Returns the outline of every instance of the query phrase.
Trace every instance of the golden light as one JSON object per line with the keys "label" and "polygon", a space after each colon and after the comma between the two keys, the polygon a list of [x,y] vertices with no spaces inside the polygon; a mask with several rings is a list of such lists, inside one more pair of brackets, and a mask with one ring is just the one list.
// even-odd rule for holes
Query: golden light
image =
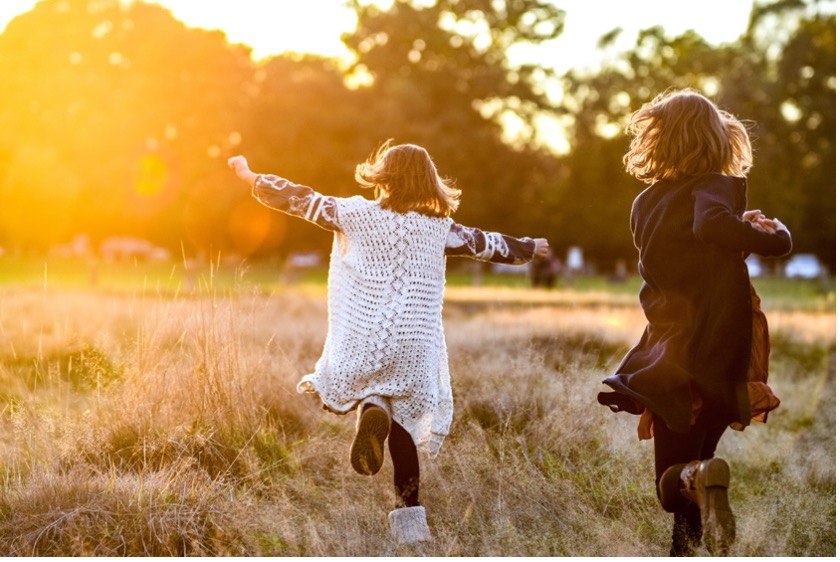
{"label": "golden light", "polygon": [[271,229],[271,210],[246,198],[233,208],[229,218],[228,225],[231,239],[237,251],[244,255],[250,255],[260,248],[268,237]]}
{"label": "golden light", "polygon": [[188,193],[183,208],[182,217],[185,234],[192,245],[201,250],[219,249],[223,237],[219,235],[219,218],[223,216],[224,210],[219,207],[220,203],[212,198],[208,200],[206,193],[206,186],[200,184],[193,187]]}
{"label": "golden light", "polygon": [[166,163],[160,156],[153,154],[147,154],[139,157],[135,170],[134,180],[133,184],[135,192],[139,195],[146,197],[152,197],[160,194],[164,189],[169,178],[169,171]]}
{"label": "golden light", "polygon": [[348,59],[352,58],[340,38],[342,33],[352,31],[356,22],[356,14],[338,0],[297,2],[273,2],[269,9],[263,0],[239,0],[233,8],[229,2],[197,2],[193,0],[157,0],[158,3],[170,10],[174,17],[193,27],[224,30],[228,42],[246,44],[252,48],[252,58],[260,59],[283,52],[311,53]]}

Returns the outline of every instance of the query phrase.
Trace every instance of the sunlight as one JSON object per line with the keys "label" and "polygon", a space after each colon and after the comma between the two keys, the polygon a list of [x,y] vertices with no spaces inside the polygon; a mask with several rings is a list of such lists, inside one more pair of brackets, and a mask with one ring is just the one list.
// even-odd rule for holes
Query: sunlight
{"label": "sunlight", "polygon": [[196,2],[192,0],[162,0],[157,2],[171,11],[174,16],[191,27],[210,29],[223,29],[229,42],[244,44],[252,48],[252,58],[258,60],[282,52],[307,53],[345,58],[350,56],[340,39],[342,33],[351,31],[355,25],[355,13],[333,0],[309,0],[305,2],[275,2],[266,10],[266,2],[258,0],[240,0],[236,2]]}
{"label": "sunlight", "polygon": [[137,193],[142,196],[153,196],[159,194],[163,189],[167,181],[168,173],[166,164],[160,156],[153,154],[147,154],[139,157],[135,171],[134,188]]}
{"label": "sunlight", "polygon": [[[712,44],[735,41],[746,29],[752,7],[752,0],[710,0],[704,3],[686,6],[666,0],[639,0],[635,2],[575,2],[568,0],[555,0],[556,4],[568,13],[562,35],[540,48],[529,44],[515,46],[508,54],[514,62],[534,61],[563,70],[573,67],[587,67],[613,52],[630,48],[638,31],[656,25],[662,25],[670,35],[677,35],[691,28]],[[284,52],[307,53],[336,58],[348,63],[353,57],[341,41],[341,35],[354,29],[357,16],[340,0],[309,0],[305,2],[284,1],[268,3],[261,0],[198,2],[191,0],[146,0],[164,7],[187,26],[211,30],[222,29],[230,43],[243,44],[252,49],[252,59],[259,60]],[[0,30],[15,16],[32,9],[38,0],[3,0],[0,4]],[[599,52],[596,48],[599,38],[617,27],[622,29],[614,48]],[[369,0],[381,8],[386,8],[392,4],[392,0]]]}
{"label": "sunlight", "polygon": [[236,205],[229,219],[228,227],[234,244],[238,253],[245,255],[250,255],[258,249],[269,236],[271,225],[271,211],[266,207],[256,204],[248,198]]}
{"label": "sunlight", "polygon": [[38,0],[4,0],[0,5],[0,32],[4,29],[7,23],[16,16],[32,9]]}

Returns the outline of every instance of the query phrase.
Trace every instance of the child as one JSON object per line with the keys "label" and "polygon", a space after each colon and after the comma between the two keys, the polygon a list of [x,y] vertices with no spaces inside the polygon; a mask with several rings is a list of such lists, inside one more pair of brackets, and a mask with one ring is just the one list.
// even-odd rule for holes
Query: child
{"label": "child", "polygon": [[744,259],[749,252],[780,257],[791,250],[791,236],[781,221],[766,219],[759,210],[746,212],[746,174],[752,164],[752,149],[746,129],[737,119],[691,89],[662,93],[632,115],[628,129],[632,140],[624,161],[627,172],[650,185],[633,202],[630,227],[639,255],[639,269],[643,282],[639,299],[649,324],[638,343],[627,354],[614,375],[603,381],[615,391],[599,393],[598,400],[613,410],[640,414],[639,438],[653,438],[657,495],[665,511],[674,513],[671,555],[690,555],[702,539],[712,555],[726,554],[735,537],[735,520],[728,503],[729,468],[726,462],[712,456],[727,426],[742,429],[754,418],[762,420],[779,403],[760,376],[752,375],[761,366],[750,364],[753,352],[766,362],[769,348],[759,322],[764,319],[752,290]]}
{"label": "child", "polygon": [[266,206],[304,219],[335,233],[330,262],[328,288],[329,328],[324,349],[314,371],[299,382],[298,391],[318,394],[326,409],[341,415],[357,409],[356,435],[350,450],[351,465],[359,474],[375,475],[382,467],[386,437],[393,464],[397,508],[388,515],[393,537],[402,545],[430,539],[424,507],[420,506],[418,448],[435,457],[448,431],[452,417],[452,397],[441,313],[444,292],[446,256],[462,256],[499,263],[519,264],[549,253],[546,239],[515,238],[461,226],[448,217],[458,208],[460,191],[440,177],[426,149],[408,144],[392,146],[389,140],[368,161],[357,166],[355,177],[360,186],[374,189],[375,201],[358,196],[347,198],[328,197],[277,176],[254,174],[242,156],[231,157],[229,164],[238,177],[252,186],[254,196]]}

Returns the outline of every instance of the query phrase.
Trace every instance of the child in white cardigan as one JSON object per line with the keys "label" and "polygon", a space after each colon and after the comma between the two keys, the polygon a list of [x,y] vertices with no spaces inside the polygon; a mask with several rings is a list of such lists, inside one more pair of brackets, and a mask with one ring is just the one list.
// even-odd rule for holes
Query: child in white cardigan
{"label": "child in white cardigan", "polygon": [[435,457],[448,431],[452,418],[452,398],[442,317],[446,256],[462,256],[499,263],[520,264],[549,253],[546,239],[516,238],[458,225],[449,216],[458,208],[460,192],[451,182],[440,177],[427,151],[418,145],[385,143],[367,162],[357,165],[355,177],[360,186],[374,189],[375,201],[358,196],[347,198],[329,197],[277,176],[253,173],[242,155],[231,158],[229,164],[239,178],[252,186],[253,195],[264,205],[311,222],[335,233],[329,268],[329,329],[322,356],[312,372],[298,383],[298,392],[317,393],[327,410],[340,414],[358,410],[356,435],[350,451],[351,465],[359,474],[375,475],[382,467],[386,438],[393,463],[397,508],[389,514],[392,535],[402,544],[431,539],[423,507],[419,504],[419,475],[418,448]]}

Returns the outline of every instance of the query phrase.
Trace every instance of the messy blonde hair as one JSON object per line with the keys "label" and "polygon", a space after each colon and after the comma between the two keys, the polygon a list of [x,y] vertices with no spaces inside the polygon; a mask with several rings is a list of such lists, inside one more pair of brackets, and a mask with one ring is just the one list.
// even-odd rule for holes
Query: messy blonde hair
{"label": "messy blonde hair", "polygon": [[375,196],[382,208],[401,213],[413,211],[426,215],[440,217],[448,216],[457,210],[461,191],[454,187],[454,182],[440,177],[430,156],[424,148],[411,144],[392,145],[392,140],[388,140],[365,162],[356,166],[355,177],[360,186],[374,189]]}
{"label": "messy blonde hair", "polygon": [[752,165],[752,147],[746,127],[732,115],[718,108],[707,98],[691,89],[684,89],[660,94],[632,115],[626,131],[632,136],[629,150],[623,157],[626,171],[636,178],[647,183],[663,180],[694,176],[712,172],[735,176],[745,176]]}

